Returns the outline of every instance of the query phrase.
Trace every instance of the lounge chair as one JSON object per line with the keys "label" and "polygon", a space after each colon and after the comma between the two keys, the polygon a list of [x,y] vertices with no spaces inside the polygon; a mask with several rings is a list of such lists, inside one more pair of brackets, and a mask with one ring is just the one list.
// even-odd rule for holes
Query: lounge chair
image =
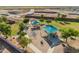
{"label": "lounge chair", "polygon": [[60,22],[60,24],[65,25],[65,23],[64,22]]}

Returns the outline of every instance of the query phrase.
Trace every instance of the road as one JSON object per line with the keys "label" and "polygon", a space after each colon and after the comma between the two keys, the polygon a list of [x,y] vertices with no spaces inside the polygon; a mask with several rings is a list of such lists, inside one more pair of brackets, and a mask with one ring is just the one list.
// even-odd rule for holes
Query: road
{"label": "road", "polygon": [[12,44],[7,40],[1,37],[0,36],[0,40],[4,45],[5,47],[13,53],[22,53],[24,51],[22,51],[18,48]]}

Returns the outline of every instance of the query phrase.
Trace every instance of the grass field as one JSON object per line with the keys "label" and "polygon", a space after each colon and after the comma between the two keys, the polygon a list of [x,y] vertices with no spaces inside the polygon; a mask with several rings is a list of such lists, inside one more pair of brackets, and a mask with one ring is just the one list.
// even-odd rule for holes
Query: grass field
{"label": "grass field", "polygon": [[19,30],[19,24],[22,22],[20,21],[16,22],[15,24],[11,25],[11,31],[12,29],[11,35],[16,35]]}
{"label": "grass field", "polygon": [[[67,22],[70,24],[64,24],[66,25],[60,24],[60,22],[52,21],[52,22],[48,24],[52,25],[58,28],[58,29],[67,28],[72,28],[79,31],[79,23],[77,22]],[[47,24],[49,23],[45,23],[47,22],[45,21],[41,23],[43,24]]]}
{"label": "grass field", "polygon": [[19,25],[17,24],[13,24],[11,27],[12,33],[11,31],[11,35],[16,35],[19,30]]}
{"label": "grass field", "polygon": [[72,28],[79,31],[79,23],[77,22],[69,22],[69,24],[67,24],[63,25],[58,22],[54,21],[52,21],[51,25],[53,25],[59,28]]}
{"label": "grass field", "polygon": [[[67,28],[72,28],[79,31],[79,23],[77,22],[67,22],[70,24],[66,24],[64,25],[60,24],[60,22],[53,21],[50,23],[49,24],[54,26],[58,28],[58,29]],[[12,25],[11,26],[12,33],[10,34],[15,35],[16,35],[19,30],[19,24],[22,22],[20,21]],[[48,24],[46,21],[46,19],[43,23],[42,21],[41,24]]]}

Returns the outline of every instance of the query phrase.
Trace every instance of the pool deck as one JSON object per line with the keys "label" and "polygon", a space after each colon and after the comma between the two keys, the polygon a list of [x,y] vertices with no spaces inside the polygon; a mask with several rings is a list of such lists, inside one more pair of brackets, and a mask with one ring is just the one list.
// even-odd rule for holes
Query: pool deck
{"label": "pool deck", "polygon": [[[44,38],[41,37],[41,35],[46,35],[46,33],[42,30],[35,30],[36,35],[34,36],[32,36],[32,31],[30,26],[27,32],[27,33],[32,40],[32,43],[34,46],[35,47],[42,52],[45,53],[47,52],[50,46],[49,45],[44,39]],[[41,44],[41,40],[43,43],[44,44]],[[38,53],[38,52],[37,51],[37,53]]]}
{"label": "pool deck", "polygon": [[63,48],[62,44],[59,45],[54,47],[54,51],[53,49],[52,53],[64,53],[64,46]]}

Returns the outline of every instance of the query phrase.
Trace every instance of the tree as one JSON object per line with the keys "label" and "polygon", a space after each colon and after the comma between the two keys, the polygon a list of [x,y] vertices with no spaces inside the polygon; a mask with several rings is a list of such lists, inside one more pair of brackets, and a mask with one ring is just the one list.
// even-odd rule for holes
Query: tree
{"label": "tree", "polygon": [[5,31],[6,38],[11,35],[11,27],[10,26],[6,26]]}
{"label": "tree", "polygon": [[21,37],[26,35],[26,33],[22,31],[19,33],[19,38],[21,38]]}
{"label": "tree", "polygon": [[40,20],[40,22],[43,22],[44,20],[44,15],[39,16],[41,17]]}
{"label": "tree", "polygon": [[6,38],[11,35],[11,26],[4,23],[5,24],[0,24],[0,30],[3,35],[5,35]]}
{"label": "tree", "polygon": [[29,39],[26,37],[22,36],[19,41],[19,42],[23,48],[27,47],[28,44],[31,43],[31,39]]}
{"label": "tree", "polygon": [[63,18],[56,18],[55,21],[63,21],[65,19]]}
{"label": "tree", "polygon": [[25,27],[25,24],[24,23],[20,23],[19,26],[20,31],[19,32],[23,31]]}
{"label": "tree", "polygon": [[68,37],[70,37],[70,35],[68,31],[69,30],[61,30],[61,34],[62,38],[66,39],[66,44],[67,42]]}
{"label": "tree", "polygon": [[18,35],[20,36],[18,37],[20,45],[24,48],[27,47],[28,44],[31,43],[31,39],[30,39],[26,37],[25,38],[26,33],[22,32]]}
{"label": "tree", "polygon": [[44,18],[44,15],[42,13],[41,18]]}
{"label": "tree", "polygon": [[0,23],[4,22],[3,21],[1,17],[0,18]]}
{"label": "tree", "polygon": [[7,17],[6,16],[2,16],[1,19],[3,22],[7,23]]}
{"label": "tree", "polygon": [[46,20],[46,21],[48,24],[51,23],[51,20]]}
{"label": "tree", "polygon": [[71,28],[70,27],[69,31],[72,37],[73,35],[76,39],[77,36],[79,36],[79,32],[78,31]]}
{"label": "tree", "polygon": [[24,18],[23,23],[27,23],[26,24],[29,22],[29,18]]}
{"label": "tree", "polygon": [[79,36],[79,32],[71,28],[67,28],[69,29],[62,29],[61,32],[62,38],[66,39],[66,43],[67,42],[67,38],[74,36],[77,37],[75,36]]}
{"label": "tree", "polygon": [[58,12],[57,18],[59,18],[61,14],[59,13]]}
{"label": "tree", "polygon": [[79,37],[79,32],[78,31],[74,31],[73,36],[75,36],[75,39],[78,35]]}
{"label": "tree", "polygon": [[23,23],[20,23],[19,26],[19,32],[16,34],[21,34],[22,31],[23,33],[23,31],[28,29],[28,28],[27,24]]}

